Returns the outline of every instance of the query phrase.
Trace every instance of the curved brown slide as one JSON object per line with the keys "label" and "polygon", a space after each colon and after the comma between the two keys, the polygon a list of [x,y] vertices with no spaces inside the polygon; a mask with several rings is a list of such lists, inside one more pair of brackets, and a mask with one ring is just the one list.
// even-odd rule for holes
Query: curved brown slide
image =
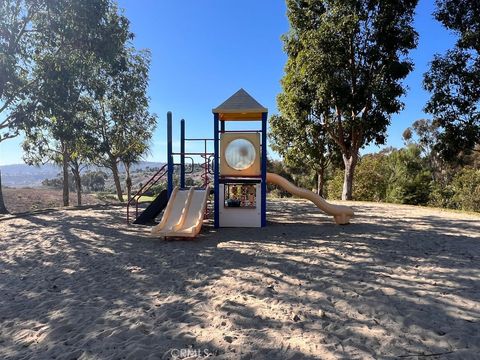
{"label": "curved brown slide", "polygon": [[348,224],[350,219],[354,216],[354,212],[350,207],[341,205],[334,205],[327,202],[320,196],[311,191],[296,186],[284,178],[274,173],[267,173],[266,179],[267,183],[272,183],[281,187],[290,193],[297,196],[311,201],[320,209],[327,214],[333,216],[337,224]]}

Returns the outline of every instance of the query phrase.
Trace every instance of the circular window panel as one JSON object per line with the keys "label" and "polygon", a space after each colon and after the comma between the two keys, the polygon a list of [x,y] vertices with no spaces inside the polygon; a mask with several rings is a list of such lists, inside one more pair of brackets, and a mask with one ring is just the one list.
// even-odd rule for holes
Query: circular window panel
{"label": "circular window panel", "polygon": [[235,139],[228,144],[225,150],[225,159],[228,165],[232,168],[239,171],[248,169],[255,161],[256,155],[256,151],[254,145],[249,141],[245,139]]}

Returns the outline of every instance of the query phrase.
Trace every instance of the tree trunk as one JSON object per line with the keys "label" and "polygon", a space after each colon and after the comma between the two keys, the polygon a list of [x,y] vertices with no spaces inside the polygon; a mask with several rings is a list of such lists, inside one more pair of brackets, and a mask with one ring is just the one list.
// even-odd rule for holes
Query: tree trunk
{"label": "tree trunk", "polygon": [[325,173],[325,169],[323,168],[321,168],[317,170],[317,194],[322,197],[324,196],[324,189],[325,179],[324,180]]}
{"label": "tree trunk", "polygon": [[82,192],[81,179],[80,172],[79,168],[72,168],[72,171],[74,176],[76,189],[77,195],[77,206],[81,206],[82,204]]}
{"label": "tree trunk", "polygon": [[114,180],[116,190],[118,199],[120,202],[124,202],[122,190],[119,175],[118,167],[116,159],[111,158],[110,161],[110,165],[112,172]]}
{"label": "tree trunk", "polygon": [[0,174],[0,214],[7,214],[9,213],[4,203],[3,193],[2,189],[1,178],[1,171]]}
{"label": "tree trunk", "polygon": [[345,166],[344,181],[342,195],[342,200],[352,200],[352,193],[354,174],[355,168],[359,157],[355,154],[348,157],[345,153],[343,156],[344,166]]}
{"label": "tree trunk", "polygon": [[124,163],[126,174],[126,181],[127,197],[127,201],[129,201],[131,200],[131,196],[132,182],[130,174],[130,164],[128,163]]}
{"label": "tree trunk", "polygon": [[63,158],[62,162],[63,172],[63,205],[65,206],[69,206],[69,155],[67,150],[66,149],[65,145],[62,147],[63,151],[62,158]]}

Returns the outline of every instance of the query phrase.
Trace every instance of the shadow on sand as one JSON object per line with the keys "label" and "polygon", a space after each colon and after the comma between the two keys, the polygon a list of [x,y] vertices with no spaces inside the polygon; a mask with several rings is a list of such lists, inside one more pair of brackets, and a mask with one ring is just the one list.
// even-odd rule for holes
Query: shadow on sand
{"label": "shadow on sand", "polygon": [[[214,229],[209,223],[196,241],[166,241],[150,238],[145,229],[124,226],[124,213],[118,210],[73,211],[36,215],[1,223],[0,260],[0,357],[16,359],[43,358],[162,359],[175,358],[170,349],[183,349],[183,354],[230,359],[419,358],[474,358],[480,354],[480,252],[480,219],[449,219],[438,214],[409,216],[406,209],[364,205],[356,210],[359,215],[350,226],[339,226],[307,203],[275,203],[271,205],[269,227],[262,229]],[[270,312],[261,312],[270,306]]]}

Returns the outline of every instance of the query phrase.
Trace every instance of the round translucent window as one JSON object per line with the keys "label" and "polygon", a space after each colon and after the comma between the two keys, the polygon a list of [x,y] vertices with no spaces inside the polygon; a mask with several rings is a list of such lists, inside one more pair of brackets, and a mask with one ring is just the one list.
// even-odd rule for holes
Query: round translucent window
{"label": "round translucent window", "polygon": [[228,165],[232,168],[236,170],[243,170],[247,169],[252,166],[255,160],[256,155],[256,151],[254,145],[249,141],[245,139],[235,139],[228,144],[225,150],[225,159]]}

